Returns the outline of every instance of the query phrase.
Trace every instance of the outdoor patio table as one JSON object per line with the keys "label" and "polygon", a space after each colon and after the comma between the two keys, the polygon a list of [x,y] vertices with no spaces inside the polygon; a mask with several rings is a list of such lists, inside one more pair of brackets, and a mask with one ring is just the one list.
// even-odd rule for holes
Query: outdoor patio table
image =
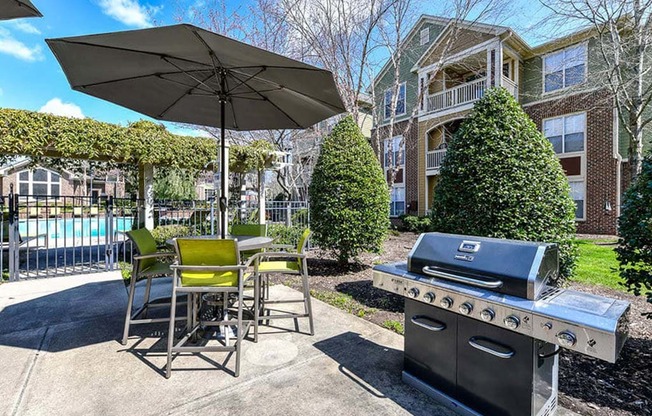
{"label": "outdoor patio table", "polygon": [[[237,236],[238,246],[239,251],[247,251],[261,249],[271,246],[274,240],[274,239],[270,237],[258,236]],[[182,237],[185,238],[208,239],[221,237],[214,235],[206,235],[204,236],[198,236]],[[174,239],[166,239],[166,244],[171,247],[174,247]],[[236,238],[235,236],[230,238]]]}

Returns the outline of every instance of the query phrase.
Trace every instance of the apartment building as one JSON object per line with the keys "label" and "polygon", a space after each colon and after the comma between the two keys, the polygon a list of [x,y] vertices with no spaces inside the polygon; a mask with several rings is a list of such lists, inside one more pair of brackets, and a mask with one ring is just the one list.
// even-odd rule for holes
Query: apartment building
{"label": "apartment building", "polygon": [[[589,59],[597,45],[589,32],[578,33],[535,47],[530,46],[509,27],[463,22],[453,26],[450,19],[423,15],[405,38],[399,71],[397,96],[393,94],[397,80],[390,60],[375,77],[373,86],[378,112],[374,128],[382,148],[384,166],[389,178],[395,160],[399,168],[394,177],[391,194],[391,217],[397,217],[403,213],[425,215],[430,208],[447,146],[459,126],[488,88],[504,87],[515,97],[552,145],[568,178],[572,197],[576,204],[577,229],[579,233],[616,234],[620,205],[620,198],[628,183],[626,160],[627,138],[620,129],[613,102],[608,92],[591,83],[591,74],[598,70],[598,64]],[[397,101],[392,115],[391,101],[394,97]]]}

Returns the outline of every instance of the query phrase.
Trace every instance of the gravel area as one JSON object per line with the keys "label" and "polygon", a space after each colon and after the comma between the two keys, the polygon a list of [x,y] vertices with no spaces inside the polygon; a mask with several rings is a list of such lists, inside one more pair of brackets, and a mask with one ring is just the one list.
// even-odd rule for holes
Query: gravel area
{"label": "gravel area", "polygon": [[[614,365],[565,350],[560,354],[559,392],[561,405],[583,415],[598,416],[652,415],[652,320],[640,316],[643,312],[652,309],[652,305],[647,304],[644,298],[635,296],[609,288],[573,283],[569,287],[583,291],[626,300],[632,303],[630,318],[630,337],[626,343],[619,359]],[[404,260],[417,238],[417,234],[402,233],[387,239],[382,255],[365,254],[360,259],[360,263],[343,269],[326,253],[316,250],[310,253],[308,261],[310,273],[310,282],[314,295],[377,324],[400,332],[404,321],[403,310],[404,301],[402,297],[372,287],[371,267],[376,264]],[[300,280],[273,276],[271,281],[300,288]],[[594,236],[601,239],[607,236]]]}

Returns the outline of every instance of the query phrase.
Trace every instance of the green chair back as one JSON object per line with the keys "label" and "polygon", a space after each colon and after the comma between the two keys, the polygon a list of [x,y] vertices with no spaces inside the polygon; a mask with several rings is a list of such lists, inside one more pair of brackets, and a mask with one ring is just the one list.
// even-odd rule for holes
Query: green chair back
{"label": "green chair back", "polygon": [[[239,265],[239,254],[236,240],[230,239],[192,239],[176,238],[176,247],[179,265],[221,266],[234,266]],[[209,271],[184,271],[180,273],[183,286],[238,286],[238,271],[217,272]]]}
{"label": "green chair back", "polygon": [[233,224],[231,231],[231,235],[236,236],[267,236],[267,224]]}
{"label": "green chair back", "polygon": [[[156,242],[150,231],[145,228],[130,231],[128,231],[127,235],[136,246],[137,250],[140,255],[146,255],[156,253],[158,250]],[[138,262],[138,270],[134,270],[137,274],[150,267],[158,261],[154,257],[149,259],[143,259]]]}
{"label": "green chair back", "polygon": [[302,254],[303,254],[304,251],[307,245],[307,243],[312,233],[311,229],[306,229],[302,234],[298,242],[297,249],[297,253]]}

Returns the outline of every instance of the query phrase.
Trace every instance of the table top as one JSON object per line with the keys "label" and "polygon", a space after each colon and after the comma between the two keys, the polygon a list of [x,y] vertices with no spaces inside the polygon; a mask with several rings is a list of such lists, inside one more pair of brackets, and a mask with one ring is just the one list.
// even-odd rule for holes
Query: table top
{"label": "table top", "polygon": [[[243,251],[254,250],[265,248],[269,246],[273,243],[274,239],[270,237],[256,236],[227,236],[227,238],[232,238],[236,239],[238,243],[238,247],[239,251]],[[221,238],[217,235],[206,235],[202,236],[192,236],[184,237],[182,238],[201,239],[217,239]],[[165,243],[169,246],[174,247],[174,239],[168,239]]]}

